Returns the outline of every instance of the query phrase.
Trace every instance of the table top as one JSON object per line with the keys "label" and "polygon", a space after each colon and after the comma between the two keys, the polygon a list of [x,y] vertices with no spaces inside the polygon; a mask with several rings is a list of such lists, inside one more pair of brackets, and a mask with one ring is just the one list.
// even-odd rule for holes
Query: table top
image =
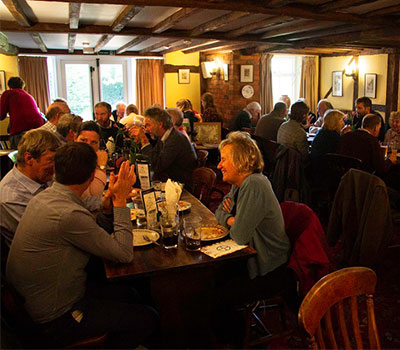
{"label": "table top", "polygon": [[[183,241],[179,238],[178,248],[167,250],[154,244],[134,248],[134,258],[132,262],[128,264],[117,264],[105,261],[106,278],[111,279],[129,277],[136,277],[156,274],[186,269],[199,268],[230,261],[246,259],[256,255],[256,251],[251,247],[214,259],[199,251],[192,252],[185,250]],[[183,191],[181,199],[190,202],[192,206],[189,212],[183,214],[184,219],[188,222],[195,222],[199,223],[199,218],[201,218],[201,224],[217,224],[214,214],[197,199],[187,191]]]}

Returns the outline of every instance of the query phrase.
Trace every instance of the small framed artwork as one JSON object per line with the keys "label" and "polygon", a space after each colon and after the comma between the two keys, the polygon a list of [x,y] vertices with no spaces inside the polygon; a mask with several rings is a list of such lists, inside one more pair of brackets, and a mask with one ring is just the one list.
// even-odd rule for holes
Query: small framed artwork
{"label": "small framed artwork", "polygon": [[335,71],[333,72],[332,73],[332,96],[340,97],[343,96],[343,72],[341,71]]}
{"label": "small framed artwork", "polygon": [[181,84],[189,84],[190,82],[190,69],[179,69],[178,72],[178,83]]}
{"label": "small framed artwork", "polygon": [[367,97],[372,98],[376,98],[377,77],[377,74],[371,73],[367,73],[365,74],[365,78],[364,95]]}
{"label": "small framed artwork", "polygon": [[253,82],[253,65],[240,65],[240,82]]}
{"label": "small framed artwork", "polygon": [[0,96],[6,89],[6,82],[5,71],[1,70],[0,73]]}

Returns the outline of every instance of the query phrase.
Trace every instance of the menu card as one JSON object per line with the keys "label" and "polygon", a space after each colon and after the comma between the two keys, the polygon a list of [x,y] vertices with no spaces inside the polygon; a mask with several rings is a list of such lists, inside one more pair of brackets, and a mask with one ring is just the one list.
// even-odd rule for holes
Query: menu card
{"label": "menu card", "polygon": [[136,166],[138,172],[138,176],[140,181],[142,191],[143,190],[147,190],[151,188],[150,180],[150,176],[149,163],[145,161],[137,161]]}
{"label": "menu card", "polygon": [[151,188],[147,190],[142,190],[141,195],[142,193],[143,204],[144,202],[145,212],[147,213],[151,210],[156,209],[154,210],[158,210],[156,202],[156,197],[155,192],[153,188]]}
{"label": "menu card", "polygon": [[247,245],[238,245],[234,240],[231,239],[220,242],[201,248],[201,252],[213,258],[217,258],[238,251],[247,247]]}

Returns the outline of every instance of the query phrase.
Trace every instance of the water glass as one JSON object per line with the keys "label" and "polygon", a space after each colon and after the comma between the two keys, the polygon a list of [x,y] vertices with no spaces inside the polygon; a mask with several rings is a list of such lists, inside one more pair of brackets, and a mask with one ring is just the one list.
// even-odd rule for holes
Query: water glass
{"label": "water glass", "polygon": [[147,222],[144,206],[143,202],[141,198],[134,198],[133,201],[133,205],[136,210],[136,220],[137,226],[141,228],[142,227],[146,226]]}
{"label": "water glass", "polygon": [[158,180],[153,180],[152,183],[152,187],[154,188],[156,199],[156,201],[160,201],[162,197],[162,182]]}
{"label": "water glass", "polygon": [[184,227],[185,233],[184,235],[185,239],[185,244],[186,250],[191,251],[195,251],[200,250],[201,246],[201,230],[197,230],[190,224],[185,224],[185,229]]}
{"label": "water glass", "polygon": [[164,248],[169,249],[173,248],[177,248],[178,244],[178,229],[179,221],[177,215],[168,215],[167,213],[163,213],[160,218],[161,230],[161,242]]}
{"label": "water glass", "polygon": [[159,229],[158,211],[156,209],[152,209],[147,212],[147,227],[149,230],[158,231]]}

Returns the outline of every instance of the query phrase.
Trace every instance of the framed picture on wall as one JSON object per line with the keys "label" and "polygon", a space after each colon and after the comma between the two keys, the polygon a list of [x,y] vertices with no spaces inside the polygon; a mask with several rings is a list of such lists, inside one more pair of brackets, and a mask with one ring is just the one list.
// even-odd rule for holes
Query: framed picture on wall
{"label": "framed picture on wall", "polygon": [[0,96],[6,89],[6,82],[5,71],[1,70],[0,73]]}
{"label": "framed picture on wall", "polygon": [[253,82],[253,65],[240,65],[240,82]]}
{"label": "framed picture on wall", "polygon": [[365,74],[365,78],[364,95],[367,97],[372,98],[376,98],[376,94],[377,78],[377,74],[371,73],[367,73]]}
{"label": "framed picture on wall", "polygon": [[178,83],[181,84],[189,84],[190,82],[190,69],[179,69],[178,72]]}
{"label": "framed picture on wall", "polygon": [[338,97],[342,97],[343,95],[343,72],[341,71],[336,71],[332,72],[332,96]]}

